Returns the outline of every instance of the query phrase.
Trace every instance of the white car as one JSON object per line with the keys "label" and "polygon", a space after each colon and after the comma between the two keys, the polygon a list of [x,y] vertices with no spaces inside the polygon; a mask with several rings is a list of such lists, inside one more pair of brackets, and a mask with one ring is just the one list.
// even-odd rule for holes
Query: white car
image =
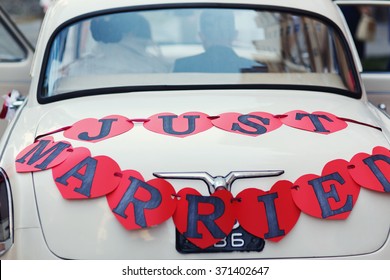
{"label": "white car", "polygon": [[278,259],[283,258],[390,259],[390,197],[390,117],[369,103],[360,77],[361,67],[351,36],[340,10],[333,1],[239,0],[188,1],[134,0],[98,1],[58,0],[47,12],[36,49],[29,98],[18,111],[1,142],[1,259]]}

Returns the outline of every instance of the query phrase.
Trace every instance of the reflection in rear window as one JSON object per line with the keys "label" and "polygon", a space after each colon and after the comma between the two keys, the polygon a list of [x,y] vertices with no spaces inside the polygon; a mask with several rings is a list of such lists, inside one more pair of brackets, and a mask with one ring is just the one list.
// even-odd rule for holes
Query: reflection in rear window
{"label": "reflection in rear window", "polygon": [[354,72],[339,36],[334,29],[317,19],[286,12],[263,11],[247,9],[164,9],[110,14],[82,20],[60,31],[52,43],[41,93],[43,98],[78,91],[117,87],[201,85],[246,85],[271,86],[290,85],[319,87],[340,90],[352,93],[357,91]]}

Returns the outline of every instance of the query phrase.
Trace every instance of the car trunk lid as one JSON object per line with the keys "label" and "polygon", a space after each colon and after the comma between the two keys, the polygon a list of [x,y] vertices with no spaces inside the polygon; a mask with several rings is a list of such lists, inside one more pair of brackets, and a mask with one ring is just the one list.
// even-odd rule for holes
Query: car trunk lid
{"label": "car trunk lid", "polygon": [[[147,92],[96,96],[64,101],[55,105],[38,122],[37,136],[67,126],[87,118],[102,118],[113,115],[125,117],[133,121],[134,127],[126,132],[98,142],[90,142],[68,139],[61,133],[52,134],[55,139],[69,141],[74,148],[83,147],[88,149],[93,157],[106,155],[116,162],[121,170],[132,170],[138,172],[146,182],[156,179],[153,174],[175,173],[186,174],[196,172],[226,179],[229,173],[236,172],[282,170],[282,174],[273,174],[276,176],[238,179],[231,184],[232,197],[251,187],[268,192],[277,182],[286,180],[293,183],[304,175],[313,174],[320,176],[325,165],[333,160],[340,159],[348,161],[359,152],[370,153],[375,146],[387,146],[388,142],[380,130],[373,127],[378,125],[361,101],[321,92],[263,91],[252,90],[242,91],[195,91]],[[362,188],[352,211],[346,220],[319,219],[303,213],[285,236],[277,242],[266,240],[263,252],[192,254],[180,254],[175,250],[176,234],[174,220],[170,218],[161,224],[146,228],[133,230],[126,229],[115,216],[105,196],[89,199],[64,199],[58,190],[51,170],[33,173],[38,209],[46,241],[51,251],[60,258],[79,259],[107,259],[252,258],[332,257],[368,254],[379,249],[388,238],[390,218],[377,212],[389,211],[388,196]],[[264,112],[281,117],[294,110],[306,112],[326,112],[355,122],[347,121],[347,127],[333,133],[315,133],[283,124],[271,131],[255,137],[220,129],[214,126],[186,137],[157,133],[145,125],[145,120],[157,115],[157,119],[168,112],[179,115],[188,112],[200,112],[215,118],[224,113],[241,113]],[[209,196],[208,186],[201,180],[190,178],[167,179],[177,192],[186,188],[196,189],[203,196]],[[175,131],[186,131],[185,127]]]}

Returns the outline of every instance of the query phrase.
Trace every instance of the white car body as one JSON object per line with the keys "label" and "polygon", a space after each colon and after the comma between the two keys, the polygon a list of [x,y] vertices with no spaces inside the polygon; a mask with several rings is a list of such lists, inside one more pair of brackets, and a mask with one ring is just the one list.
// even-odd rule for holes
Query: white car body
{"label": "white car body", "polygon": [[[0,165],[8,177],[11,208],[11,238],[3,243],[3,259],[249,259],[301,258],[390,259],[390,195],[361,188],[359,197],[347,220],[330,220],[318,219],[302,213],[293,229],[279,242],[266,241],[262,252],[231,252],[183,254],[176,250],[175,224],[172,219],[153,227],[127,231],[113,215],[104,196],[89,201],[64,199],[57,188],[50,171],[19,173],[15,167],[15,160],[23,149],[33,143],[36,137],[88,118],[101,118],[112,115],[141,119],[163,112],[182,114],[186,112],[203,112],[211,116],[229,112],[268,112],[276,115],[296,110],[329,112],[334,115],[367,124],[348,123],[348,128],[328,135],[313,133],[285,126],[258,137],[249,137],[213,128],[193,136],[181,138],[153,133],[137,122],[130,132],[96,143],[87,143],[70,139],[58,133],[52,135],[56,141],[68,141],[75,147],[87,147],[93,155],[107,155],[116,161],[122,170],[131,169],[139,171],[147,181],[155,178],[153,174],[159,172],[206,172],[212,176],[224,176],[233,171],[272,170],[283,170],[284,174],[274,177],[235,180],[231,190],[233,197],[246,188],[256,188],[268,191],[277,181],[286,180],[293,182],[305,174],[320,174],[324,166],[332,160],[341,159],[348,161],[358,153],[371,153],[375,146],[389,147],[390,133],[390,119],[368,102],[363,87],[359,99],[316,89],[312,91],[306,89],[238,88],[207,88],[130,91],[113,94],[103,94],[46,101],[37,97],[51,43],[58,29],[87,15],[91,16],[99,12],[137,9],[154,8],[198,5],[227,5],[279,9],[317,16],[336,25],[347,47],[355,73],[359,73],[359,61],[340,13],[331,1],[245,0],[182,1],[136,0],[96,1],[58,0],[47,12],[38,41],[32,71],[32,82],[28,98],[7,130],[0,144]],[[200,180],[167,179],[178,191],[189,186],[208,196],[206,184]],[[356,80],[361,86],[362,80],[356,74]],[[279,83],[277,74],[272,83]],[[302,76],[301,84],[309,83]],[[381,131],[369,126],[380,127]],[[104,84],[96,79],[96,84]]]}

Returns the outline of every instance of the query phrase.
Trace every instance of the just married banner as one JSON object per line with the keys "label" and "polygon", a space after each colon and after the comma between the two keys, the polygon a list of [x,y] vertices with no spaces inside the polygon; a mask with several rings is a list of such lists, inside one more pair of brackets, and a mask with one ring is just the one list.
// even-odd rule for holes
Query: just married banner
{"label": "just married banner", "polygon": [[[303,174],[293,182],[285,180],[278,181],[266,191],[256,188],[248,188],[235,195],[225,189],[219,189],[207,196],[201,195],[196,189],[188,187],[177,191],[167,180],[156,178],[147,180],[141,172],[131,169],[122,169],[116,161],[107,155],[93,155],[87,147],[74,147],[69,141],[57,141],[45,134],[38,137],[37,141],[21,151],[16,158],[16,170],[21,173],[51,170],[54,183],[64,199],[90,200],[99,197],[106,197],[109,207],[120,224],[129,231],[156,226],[172,218],[177,230],[191,242],[200,248],[207,248],[225,237],[231,232],[236,221],[247,231],[256,236],[275,242],[282,240],[294,227],[302,212],[318,219],[347,219],[359,196],[361,188],[383,193],[390,193],[390,150],[385,147],[375,147],[371,154],[358,153],[350,159],[335,159],[325,164],[318,174]],[[295,111],[276,116],[262,112],[246,114],[227,113],[212,117],[201,113],[187,113],[179,116],[168,113],[157,114],[147,119],[130,119],[120,116],[110,116],[100,119],[84,119],[70,126],[47,134],[63,131],[66,138],[82,141],[97,142],[113,137],[131,130],[135,121],[143,121],[145,128],[157,133],[180,137],[190,136],[215,127],[231,132],[251,136],[256,136],[270,132],[284,125],[325,135],[347,128],[348,122],[375,127],[355,121],[343,119],[325,112],[309,113],[301,111]]]}

